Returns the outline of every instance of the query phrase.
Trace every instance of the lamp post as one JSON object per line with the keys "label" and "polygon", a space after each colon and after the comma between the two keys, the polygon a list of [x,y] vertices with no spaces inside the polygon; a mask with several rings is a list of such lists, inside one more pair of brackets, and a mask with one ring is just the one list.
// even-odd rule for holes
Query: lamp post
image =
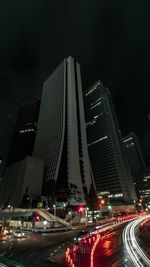
{"label": "lamp post", "polygon": [[29,201],[30,199],[30,210],[32,207],[32,197],[30,197]]}
{"label": "lamp post", "polygon": [[68,211],[70,212],[68,213],[70,216],[70,226],[72,226],[72,211]]}
{"label": "lamp post", "polygon": [[108,209],[111,211],[111,216],[113,219],[113,215],[112,206],[108,205]]}
{"label": "lamp post", "polygon": [[54,211],[54,218],[56,221],[56,205],[55,204],[53,205]]}
{"label": "lamp post", "polygon": [[138,213],[137,208],[137,204],[136,200],[133,200],[134,205],[135,213]]}
{"label": "lamp post", "polygon": [[85,222],[85,226],[87,226],[88,218],[88,212],[89,208],[87,207],[85,210],[85,214],[86,218]]}

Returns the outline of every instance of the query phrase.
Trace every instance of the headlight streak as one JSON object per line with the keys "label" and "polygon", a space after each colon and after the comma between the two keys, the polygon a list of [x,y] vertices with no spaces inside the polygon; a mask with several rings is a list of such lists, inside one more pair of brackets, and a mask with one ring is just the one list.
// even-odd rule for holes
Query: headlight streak
{"label": "headlight streak", "polygon": [[136,267],[142,267],[144,266],[140,263],[138,258],[132,247],[132,244],[129,243],[131,243],[130,236],[129,227],[130,229],[130,223],[125,229],[123,233],[123,238],[124,236],[123,241],[124,243],[128,253],[132,261]]}
{"label": "headlight streak", "polygon": [[[134,266],[139,267],[145,267],[145,265],[146,263],[146,266],[150,266],[150,261],[149,259],[141,248],[137,242],[135,235],[135,229],[139,223],[140,223],[146,218],[150,218],[150,216],[145,216],[145,217],[137,219],[138,220],[133,221],[127,225],[123,232],[123,242],[128,253],[131,259],[134,264]],[[143,264],[144,262],[144,266]]]}

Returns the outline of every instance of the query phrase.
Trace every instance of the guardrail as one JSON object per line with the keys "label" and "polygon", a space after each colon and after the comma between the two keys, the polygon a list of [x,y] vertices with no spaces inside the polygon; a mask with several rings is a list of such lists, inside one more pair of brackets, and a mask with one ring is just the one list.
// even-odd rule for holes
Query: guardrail
{"label": "guardrail", "polygon": [[42,233],[48,232],[46,233],[59,232],[68,231],[72,229],[66,227],[62,228],[45,228],[47,229],[41,228],[36,228],[38,229],[34,228],[36,229],[30,228],[26,228],[22,227],[21,229],[27,231],[34,232],[38,233],[36,232],[44,232]]}
{"label": "guardrail", "polygon": [[99,243],[100,240],[109,236],[115,229],[119,225],[123,224],[129,221],[133,220],[139,216],[135,215],[130,217],[124,218],[115,222],[112,222],[112,224],[108,226],[103,225],[105,226],[104,227],[96,230],[91,233],[85,237],[81,239],[78,243],[74,244],[71,248],[67,248],[65,255],[65,261],[67,266],[70,267],[96,267],[94,261],[96,254],[95,252]]}

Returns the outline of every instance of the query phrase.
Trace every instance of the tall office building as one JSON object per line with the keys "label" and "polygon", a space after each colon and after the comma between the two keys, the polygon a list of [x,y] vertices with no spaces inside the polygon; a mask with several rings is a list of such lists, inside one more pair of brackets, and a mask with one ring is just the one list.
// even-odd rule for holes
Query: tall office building
{"label": "tall office building", "polygon": [[120,131],[114,108],[109,90],[103,86],[103,84],[99,81],[84,92],[85,115],[88,145],[88,150],[95,182],[96,189],[99,195],[107,195],[111,200],[120,201],[124,201],[129,202],[137,198],[136,197],[134,186],[123,145]]}
{"label": "tall office building", "polygon": [[147,175],[146,165],[143,157],[138,139],[135,133],[131,132],[133,133],[131,133],[123,138],[123,143],[125,148],[129,166],[130,167],[131,175],[132,175],[136,191],[138,197],[140,197],[141,193],[141,189],[144,193],[144,189],[145,191],[147,187],[147,182],[145,182],[145,178],[146,176],[149,177],[149,171]]}
{"label": "tall office building", "polygon": [[90,172],[87,145],[85,123],[82,90],[80,72],[80,66],[73,58],[69,57],[62,62],[57,68],[48,78],[44,84],[40,109],[38,126],[36,139],[33,156],[40,158],[43,158],[45,166],[44,170],[43,193],[48,195],[51,189],[51,181],[55,181],[59,187],[66,188],[69,183],[75,184],[78,188],[80,200],[84,201],[84,197],[89,190],[92,182]]}
{"label": "tall office building", "polygon": [[146,167],[146,165],[141,151],[139,142],[137,137],[135,133],[131,132],[133,133],[131,133],[123,138],[123,142],[125,147],[126,152],[128,161],[130,168],[132,176],[132,177],[136,177],[136,174],[145,169]]}
{"label": "tall office building", "polygon": [[18,207],[20,206],[23,199],[23,197],[27,192],[28,194],[30,199],[33,199],[42,194],[42,190],[43,170],[43,165],[44,163],[42,159],[38,159],[30,156],[28,156],[23,159],[14,163],[6,168],[2,184],[0,188],[0,207],[7,207],[7,205],[10,205],[14,207]]}
{"label": "tall office building", "polygon": [[8,154],[8,157],[6,163],[6,167],[9,166],[15,162],[18,161],[22,160],[23,158],[27,156],[31,156],[33,152],[33,149],[35,140],[37,125],[38,118],[40,105],[40,101],[39,97],[35,96],[31,98],[32,99],[25,101],[27,102],[22,103],[17,119],[15,128],[12,140]]}

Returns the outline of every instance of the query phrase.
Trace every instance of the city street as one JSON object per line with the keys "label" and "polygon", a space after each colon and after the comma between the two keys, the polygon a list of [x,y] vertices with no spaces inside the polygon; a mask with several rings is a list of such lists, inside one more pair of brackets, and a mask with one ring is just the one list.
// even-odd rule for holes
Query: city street
{"label": "city street", "polygon": [[150,216],[143,216],[140,218],[136,219],[136,220],[129,223],[124,230],[123,235],[123,239],[125,252],[126,264],[127,267],[133,267],[131,266],[142,267],[146,267],[150,266],[150,260],[148,256],[140,245],[138,241],[139,237],[139,233],[138,228],[140,223],[145,219],[150,217]]}
{"label": "city street", "polygon": [[101,239],[95,252],[95,255],[96,261],[94,261],[94,267],[96,266],[103,267],[121,267],[125,266],[124,263],[124,257],[122,241],[121,235],[123,228],[123,226],[118,226],[113,232],[105,236]]}
{"label": "city street", "polygon": [[[126,225],[125,224],[118,226],[116,230],[101,239],[94,253],[95,261],[93,261],[93,267],[146,267],[150,266],[150,260],[148,256],[140,245],[139,240],[139,224],[146,218],[150,218],[149,214],[148,216],[143,216],[134,220],[130,222]],[[144,242],[147,243],[147,249],[149,248],[150,250],[149,242]]]}
{"label": "city street", "polygon": [[[70,256],[73,261],[73,264],[77,262],[77,266],[88,267],[146,267],[150,266],[150,261],[148,255],[143,251],[138,242],[139,231],[138,230],[139,223],[149,216],[143,216],[127,223],[122,222],[111,226],[106,227],[103,231],[102,228],[98,233],[94,233],[93,237],[83,241],[79,248],[76,259],[74,257],[74,253],[70,252]],[[89,247],[89,253],[87,252]]]}
{"label": "city street", "polygon": [[[73,240],[73,238],[79,230],[72,232],[74,231],[60,233],[38,234],[33,234],[29,237],[18,239],[13,238],[13,239],[1,241],[0,248],[0,256],[6,257],[17,261],[22,263],[28,267],[33,266],[37,266],[48,267],[46,266],[58,267],[63,265],[63,256],[66,248],[70,246]],[[122,266],[123,260],[123,256],[121,234],[123,229],[123,225],[119,225],[114,232],[106,236],[100,241],[98,249],[99,265],[97,266],[101,267],[106,266],[106,267],[117,266]]]}
{"label": "city street", "polygon": [[51,259],[49,258],[56,254],[63,253],[67,245],[69,245],[71,241],[76,233],[77,232],[70,231],[68,232],[57,233],[43,234],[32,234],[31,236],[23,238],[17,239],[13,238],[9,240],[7,240],[1,241],[0,246],[0,256],[7,257],[5,258],[10,258],[19,262],[21,262],[26,266],[28,267],[33,266],[45,267],[50,266],[54,267],[61,266],[49,260]]}
{"label": "city street", "polygon": [[[138,242],[138,224],[142,221],[144,217],[132,221],[128,223],[118,223],[117,225],[107,226],[103,228],[106,230],[100,229],[100,234],[101,236],[99,241],[94,252],[93,261],[91,265],[91,253],[86,253],[88,252],[82,254],[82,261],[78,253],[78,267],[123,267],[133,267],[137,266],[142,267],[149,266],[149,260],[146,256],[142,251]],[[72,247],[73,243],[73,239],[77,234],[80,230],[74,230],[76,231],[71,231],[59,233],[31,234],[27,237],[23,238],[10,238],[6,240],[1,240],[0,249],[0,256],[8,258],[14,260],[23,264],[27,267],[35,266],[48,267],[48,266],[55,267],[64,266],[64,255],[67,247]],[[84,248],[84,245],[81,247]]]}

